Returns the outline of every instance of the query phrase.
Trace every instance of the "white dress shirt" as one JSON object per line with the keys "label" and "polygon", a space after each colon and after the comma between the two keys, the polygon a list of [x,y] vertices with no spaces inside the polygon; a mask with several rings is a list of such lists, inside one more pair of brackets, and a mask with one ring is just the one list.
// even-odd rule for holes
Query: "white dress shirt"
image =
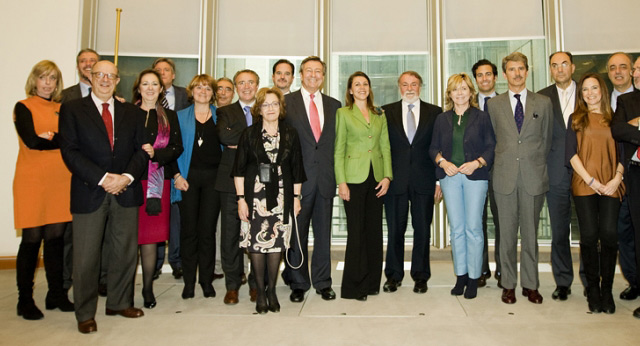
{"label": "white dress shirt", "polygon": [[619,92],[618,90],[614,88],[611,95],[611,107],[614,113],[617,107],[617,97],[623,94],[625,94],[633,91],[634,89],[632,84],[628,89],[623,92]]}
{"label": "white dress shirt", "polygon": [[[513,114],[515,117],[515,110],[517,103],[517,99],[514,97],[515,93],[514,93],[510,90],[508,90],[508,93]],[[525,87],[519,94],[521,95],[520,98],[523,108],[523,114],[526,109],[526,104],[527,90]]]}
{"label": "white dress shirt", "polygon": [[171,110],[175,110],[175,89],[173,85],[171,87],[166,90],[165,97],[167,101],[168,107]]}
{"label": "white dress shirt", "polygon": [[561,108],[563,116],[564,124],[568,124],[569,116],[574,112],[575,108],[576,82],[572,80],[569,86],[564,90],[556,85],[557,90]]}
{"label": "white dress shirt", "polygon": [[416,131],[419,126],[420,114],[420,100],[419,98],[414,102],[412,103],[407,103],[406,101],[402,100],[402,122],[405,133],[408,137],[407,119],[408,107],[409,104],[413,104],[414,106],[412,110],[412,111],[414,118],[414,123],[416,126]]}
{"label": "white dress shirt", "polygon": [[[314,94],[314,102],[318,111],[319,118],[320,122],[320,127],[322,131],[324,124],[324,115],[323,108],[322,95],[318,89]],[[310,99],[310,94],[304,87],[300,88],[303,99],[307,116],[310,124],[309,108],[311,97]]]}
{"label": "white dress shirt", "polygon": [[485,97],[489,97],[492,98],[498,95],[497,94],[494,90],[494,92],[488,95],[485,95],[481,93],[478,93],[477,100],[478,98],[478,105],[480,110],[484,110]]}

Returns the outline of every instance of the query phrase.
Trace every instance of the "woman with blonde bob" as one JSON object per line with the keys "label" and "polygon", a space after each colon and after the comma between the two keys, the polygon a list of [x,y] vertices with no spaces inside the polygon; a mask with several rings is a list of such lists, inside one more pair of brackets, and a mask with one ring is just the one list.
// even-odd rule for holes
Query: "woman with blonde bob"
{"label": "woman with blonde bob", "polygon": [[457,280],[451,294],[457,296],[462,295],[469,300],[477,296],[478,279],[482,273],[483,238],[482,219],[489,178],[489,171],[493,162],[495,145],[495,135],[488,114],[477,108],[476,93],[472,82],[468,75],[462,73],[453,75],[448,79],[445,102],[445,112],[439,115],[434,125],[433,136],[429,152],[436,165],[436,176],[439,180],[443,193],[450,225],[454,268]]}
{"label": "woman with blonde bob", "polygon": [[587,298],[589,310],[594,313],[604,312],[610,314],[615,313],[615,305],[612,294],[612,290],[618,246],[617,241],[617,220],[624,189],[622,181],[624,170],[621,154],[622,150],[612,137],[610,125],[613,113],[609,101],[609,93],[603,78],[597,73],[588,73],[581,78],[576,87],[577,98],[576,109],[569,119],[566,139],[565,156],[566,165],[573,168],[572,183],[572,193],[580,229],[580,247],[587,283]]}
{"label": "woman with blonde bob", "polygon": [[48,60],[44,60],[37,63],[30,72],[25,88],[27,99],[18,102],[15,107],[13,117],[19,140],[19,150],[13,186],[15,229],[22,229],[22,238],[17,255],[16,264],[17,283],[19,294],[17,309],[17,314],[27,320],[37,320],[45,317],[34,303],[33,296],[34,277],[41,243],[44,239],[43,253],[46,276],[49,288],[45,301],[47,310],[58,308],[62,311],[74,311],[74,305],[68,300],[66,292],[63,288],[63,233],[71,220],[70,207],[70,190],[71,174],[63,162],[59,148],[58,125],[59,102],[63,85],[61,73],[56,64]]}

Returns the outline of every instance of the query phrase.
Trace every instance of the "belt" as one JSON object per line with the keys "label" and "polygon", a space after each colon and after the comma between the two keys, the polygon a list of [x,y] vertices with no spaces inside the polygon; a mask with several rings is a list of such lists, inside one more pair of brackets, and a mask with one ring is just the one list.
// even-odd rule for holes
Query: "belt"
{"label": "belt", "polygon": [[635,166],[640,167],[640,162],[632,160],[630,160],[629,163],[630,166]]}

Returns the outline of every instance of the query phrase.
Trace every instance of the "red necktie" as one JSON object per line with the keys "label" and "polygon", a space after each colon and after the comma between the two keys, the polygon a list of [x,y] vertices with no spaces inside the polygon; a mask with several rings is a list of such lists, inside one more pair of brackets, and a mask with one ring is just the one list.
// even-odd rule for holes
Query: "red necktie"
{"label": "red necktie", "polygon": [[109,140],[112,151],[113,149],[113,123],[111,114],[109,110],[109,103],[103,103],[102,118],[105,125]]}
{"label": "red necktie", "polygon": [[315,138],[316,142],[318,142],[321,135],[322,130],[321,129],[319,116],[317,107],[314,101],[315,94],[310,94],[309,114],[310,118],[310,122],[311,128]]}

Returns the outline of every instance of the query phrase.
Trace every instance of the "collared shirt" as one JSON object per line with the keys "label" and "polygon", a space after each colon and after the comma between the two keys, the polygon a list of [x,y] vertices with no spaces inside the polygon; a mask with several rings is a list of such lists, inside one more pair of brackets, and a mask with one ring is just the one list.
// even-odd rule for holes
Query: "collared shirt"
{"label": "collared shirt", "polygon": [[173,85],[167,89],[165,95],[166,101],[167,99],[168,108],[171,110],[175,110],[175,89]]}
{"label": "collared shirt", "polygon": [[619,92],[618,90],[614,88],[611,95],[611,107],[614,113],[617,107],[617,97],[623,94],[625,94],[633,91],[634,90],[633,83],[628,89],[623,92]]}
{"label": "collared shirt", "polygon": [[[564,123],[567,124],[570,116],[575,110],[575,103],[576,85],[575,81],[572,80],[569,86],[564,90],[556,85],[557,90],[559,99],[560,100],[560,104],[562,111]],[[563,105],[563,94],[567,94],[566,101]]]}
{"label": "collared shirt", "polygon": [[83,98],[88,96],[90,92],[91,85],[81,82],[79,84],[81,92],[81,94]]}
{"label": "collared shirt", "polygon": [[[318,89],[314,94],[314,102],[318,111],[321,129],[323,129],[324,123],[324,115],[323,106],[322,95]],[[309,108],[311,97],[310,99],[310,94],[304,87],[300,88],[303,99],[307,116],[310,122]]]}
{"label": "collared shirt", "polygon": [[404,130],[406,135],[408,136],[407,121],[408,106],[409,104],[413,104],[414,106],[412,110],[412,111],[414,118],[414,123],[416,127],[416,131],[419,126],[420,114],[420,99],[418,98],[415,102],[411,103],[405,102],[407,101],[402,100],[402,121]]}
{"label": "collared shirt", "polygon": [[[249,106],[251,108],[255,104],[255,100],[256,99],[252,100],[252,102],[248,104],[243,102],[244,101],[238,100],[238,101],[244,113],[244,107]],[[254,122],[255,124],[255,121]]]}
{"label": "collared shirt", "polygon": [[489,97],[492,98],[498,95],[497,94],[494,90],[494,92],[488,95],[485,95],[479,92],[477,97],[478,99],[478,105],[480,110],[484,110],[485,97]]}
{"label": "collared shirt", "polygon": [[[515,117],[515,110],[517,103],[517,99],[514,97],[515,93],[514,93],[510,90],[508,90],[508,93],[510,101],[512,111]],[[522,104],[523,108],[523,113],[526,109],[526,106],[527,90],[525,87],[519,94],[521,95],[520,100]]]}

